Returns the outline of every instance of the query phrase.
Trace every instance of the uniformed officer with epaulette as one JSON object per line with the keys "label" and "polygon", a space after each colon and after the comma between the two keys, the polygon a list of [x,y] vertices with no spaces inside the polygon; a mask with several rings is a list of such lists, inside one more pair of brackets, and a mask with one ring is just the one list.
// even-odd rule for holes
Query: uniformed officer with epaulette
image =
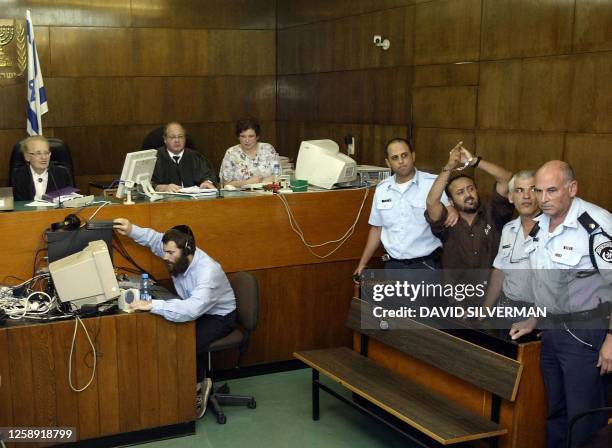
{"label": "uniformed officer with epaulette", "polygon": [[[384,258],[386,269],[439,269],[439,250],[442,245],[441,241],[433,235],[424,215],[427,195],[434,181],[437,176],[415,169],[415,154],[408,141],[402,138],[395,138],[387,142],[385,162],[394,174],[377,185],[373,201],[369,222],[371,226],[368,239],[355,274],[360,274],[382,242],[387,254]],[[456,219],[456,213],[451,217]]]}
{"label": "uniformed officer with epaulette", "polygon": [[531,170],[522,170],[513,175],[508,184],[508,200],[513,204],[519,216],[506,224],[502,230],[498,252],[493,263],[494,268],[491,274],[484,303],[485,307],[492,308],[496,303],[500,306],[513,307],[517,308],[532,307],[534,301],[529,282],[525,278],[529,273],[529,256],[528,249],[532,243],[533,236],[531,234],[536,224],[535,217],[541,213],[538,204],[534,191],[535,185],[535,172]]}
{"label": "uniformed officer with epaulette", "polygon": [[[604,209],[576,197],[577,187],[573,169],[565,161],[550,161],[537,170],[535,191],[543,214],[536,219],[540,228],[529,259],[533,272],[533,292],[536,306],[547,308],[547,322],[537,322],[533,319],[515,324],[510,333],[513,340],[533,330],[536,325],[553,328],[542,331],[541,367],[547,395],[547,443],[550,448],[564,446],[569,420],[578,413],[607,405],[606,383],[612,370],[612,333],[609,315],[609,306],[612,299],[612,242],[609,237],[612,232],[612,215]],[[607,418],[605,412],[586,416],[578,421],[572,432],[572,446],[579,446],[606,424]]]}

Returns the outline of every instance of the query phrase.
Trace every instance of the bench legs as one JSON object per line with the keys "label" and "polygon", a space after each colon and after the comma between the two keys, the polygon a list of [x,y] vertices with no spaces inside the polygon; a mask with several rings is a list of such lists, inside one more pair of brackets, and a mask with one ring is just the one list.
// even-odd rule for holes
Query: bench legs
{"label": "bench legs", "polygon": [[319,373],[316,369],[312,369],[312,418],[315,422],[319,420]]}

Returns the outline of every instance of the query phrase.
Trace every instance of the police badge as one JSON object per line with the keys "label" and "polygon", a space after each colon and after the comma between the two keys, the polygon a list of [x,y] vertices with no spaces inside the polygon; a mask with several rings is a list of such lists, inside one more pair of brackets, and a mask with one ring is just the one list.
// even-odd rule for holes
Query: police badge
{"label": "police badge", "polygon": [[25,20],[11,19],[0,19],[0,85],[13,84],[19,82],[19,78],[23,75],[27,67],[26,27]]}
{"label": "police badge", "polygon": [[607,241],[595,247],[595,252],[603,261],[608,263],[612,263],[612,241]]}

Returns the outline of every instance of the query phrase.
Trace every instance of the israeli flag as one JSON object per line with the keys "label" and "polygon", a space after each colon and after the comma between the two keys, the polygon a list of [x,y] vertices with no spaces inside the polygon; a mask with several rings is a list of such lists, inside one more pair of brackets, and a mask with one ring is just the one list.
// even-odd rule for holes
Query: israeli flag
{"label": "israeli flag", "polygon": [[47,100],[34,37],[34,30],[30,15],[30,11],[28,9],[26,13],[27,29],[28,90],[27,97],[27,131],[29,135],[42,135],[42,124],[41,119],[42,115],[48,112]]}

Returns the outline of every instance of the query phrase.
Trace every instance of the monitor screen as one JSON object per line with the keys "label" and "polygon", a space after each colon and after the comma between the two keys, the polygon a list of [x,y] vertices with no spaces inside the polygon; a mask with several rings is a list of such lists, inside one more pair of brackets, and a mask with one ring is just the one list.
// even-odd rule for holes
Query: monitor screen
{"label": "monitor screen", "polygon": [[70,302],[79,309],[84,305],[96,305],[113,299],[121,295],[107,247],[104,241],[99,240],[91,242],[81,251],[59,260],[49,263],[49,270],[58,296],[61,302]]}
{"label": "monitor screen", "polygon": [[151,184],[151,180],[155,167],[157,156],[157,150],[152,149],[127,153],[123,167],[119,185],[116,196],[122,199],[128,191],[129,193],[139,185],[143,188],[144,194],[148,196],[152,201],[160,198],[155,196],[154,190]]}
{"label": "monitor screen", "polygon": [[110,257],[112,262],[113,256],[112,245],[113,229],[89,229],[82,228],[74,230],[45,231],[45,237],[47,241],[48,257],[49,263],[66,257],[82,250],[87,246],[90,241],[103,240],[107,245]]}
{"label": "monitor screen", "polygon": [[338,144],[331,140],[314,140],[310,141],[302,141],[297,158],[295,173],[296,179],[302,179],[307,180],[309,184],[326,189],[331,189],[335,184],[345,182],[350,182],[355,180],[357,174],[355,161],[347,155],[340,153]]}

